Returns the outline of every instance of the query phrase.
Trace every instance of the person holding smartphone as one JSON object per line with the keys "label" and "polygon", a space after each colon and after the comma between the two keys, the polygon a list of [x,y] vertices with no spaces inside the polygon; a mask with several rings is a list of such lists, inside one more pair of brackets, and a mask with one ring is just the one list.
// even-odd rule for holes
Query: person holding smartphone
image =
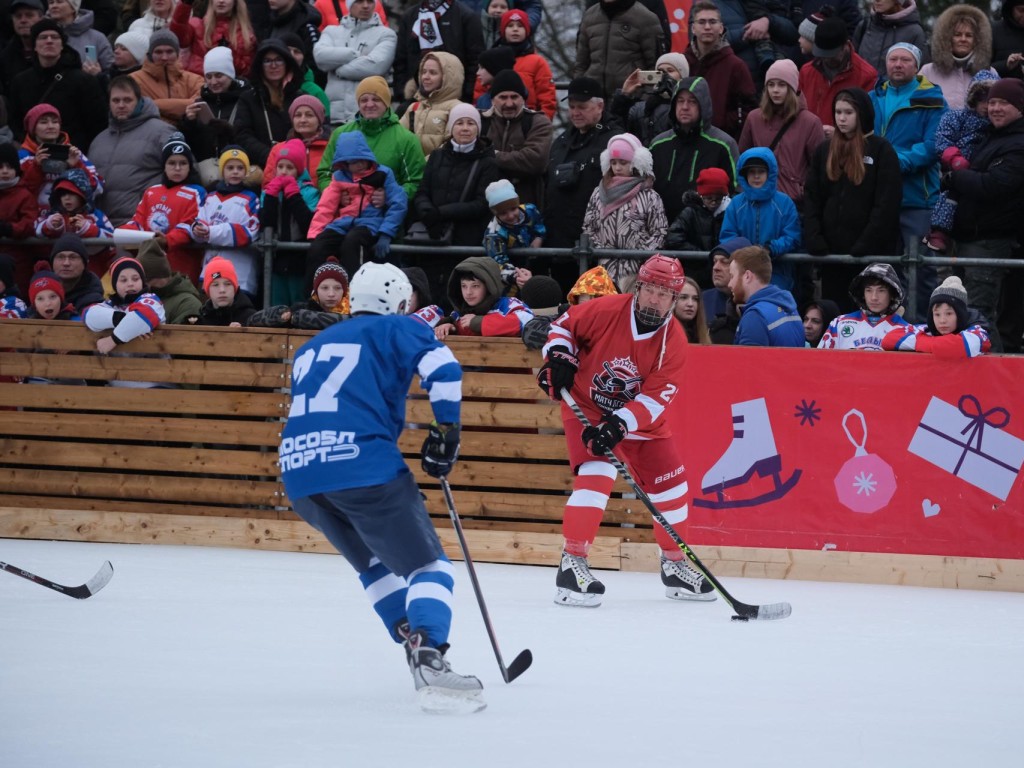
{"label": "person holding smartphone", "polygon": [[47,15],[62,27],[67,38],[67,45],[78,53],[81,59],[81,68],[86,73],[95,76],[107,71],[113,66],[114,61],[113,50],[107,38],[94,28],[94,11],[81,9],[81,0],[49,0]]}
{"label": "person holding smartphone", "polygon": [[54,105],[44,103],[34,106],[27,114],[24,121],[26,136],[19,149],[19,155],[24,183],[36,198],[39,206],[47,206],[54,183],[67,170],[83,170],[88,178],[92,195],[103,191],[101,178],[94,165],[78,147],[71,143],[69,136],[62,128],[61,113]]}

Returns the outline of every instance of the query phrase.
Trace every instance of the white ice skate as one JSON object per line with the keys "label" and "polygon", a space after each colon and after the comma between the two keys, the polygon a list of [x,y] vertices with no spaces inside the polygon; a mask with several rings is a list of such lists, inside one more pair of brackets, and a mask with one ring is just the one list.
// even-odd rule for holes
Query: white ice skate
{"label": "white ice skate", "polygon": [[555,604],[580,607],[599,607],[606,587],[595,578],[589,569],[589,565],[585,557],[576,556],[563,551],[560,565],[556,578],[557,593],[555,599]]}
{"label": "white ice skate", "polygon": [[661,559],[661,578],[664,585],[666,596],[674,600],[711,602],[717,599],[715,594],[713,585],[699,572],[691,567],[683,560],[676,561],[670,560],[662,554]]}
{"label": "white ice skate", "polygon": [[[732,404],[734,430],[733,439],[727,450],[705,475],[702,481],[702,492],[706,494],[715,493],[715,499],[696,498],[692,501],[695,506],[711,508],[733,508],[754,506],[780,498],[795,486],[802,473],[799,468],[784,482],[781,477],[782,459],[776,447],[765,399],[759,399]],[[760,477],[772,476],[774,488],[751,498],[737,498],[726,495],[725,490],[746,484],[755,473]]]}
{"label": "white ice skate", "polygon": [[421,708],[426,712],[434,714],[469,714],[483,710],[487,706],[482,697],[482,684],[477,677],[460,675],[454,672],[439,649],[426,645],[427,639],[426,634],[419,630],[412,633],[406,641],[406,648],[410,669],[413,676]]}

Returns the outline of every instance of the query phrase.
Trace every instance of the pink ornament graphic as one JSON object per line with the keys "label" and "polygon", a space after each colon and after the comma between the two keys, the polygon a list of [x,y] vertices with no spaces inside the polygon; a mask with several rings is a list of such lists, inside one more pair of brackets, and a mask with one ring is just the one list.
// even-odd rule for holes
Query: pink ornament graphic
{"label": "pink ornament graphic", "polygon": [[[855,512],[867,514],[873,513],[886,506],[896,490],[896,478],[890,465],[877,455],[867,453],[865,449],[868,432],[865,418],[859,410],[852,409],[844,415],[842,424],[847,437],[855,448],[855,456],[845,463],[836,476],[834,482],[838,499],[845,506]],[[858,442],[848,429],[847,422],[854,416],[860,420],[863,436],[862,440]]]}

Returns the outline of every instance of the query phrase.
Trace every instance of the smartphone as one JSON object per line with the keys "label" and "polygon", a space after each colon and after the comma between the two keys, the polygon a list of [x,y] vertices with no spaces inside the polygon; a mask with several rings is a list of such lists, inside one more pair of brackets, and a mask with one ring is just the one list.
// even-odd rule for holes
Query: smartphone
{"label": "smartphone", "polygon": [[46,148],[48,155],[51,160],[64,161],[66,162],[69,158],[70,146],[65,144],[45,143],[42,146]]}
{"label": "smartphone", "polygon": [[96,46],[92,45],[86,45],[84,48],[84,57],[86,61],[93,63],[97,63],[98,59],[97,50]]}
{"label": "smartphone", "polygon": [[663,73],[657,70],[651,71],[639,71],[639,79],[642,84],[654,85],[659,84],[663,77]]}

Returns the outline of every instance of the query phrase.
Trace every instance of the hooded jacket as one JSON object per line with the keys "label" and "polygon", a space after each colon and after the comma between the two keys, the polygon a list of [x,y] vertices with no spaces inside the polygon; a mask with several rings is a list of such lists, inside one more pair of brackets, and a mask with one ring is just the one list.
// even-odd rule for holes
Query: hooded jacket
{"label": "hooded jacket", "polygon": [[[734,187],[736,178],[735,163],[728,144],[721,139],[710,135],[712,108],[710,91],[706,80],[701,77],[687,77],[679,81],[673,99],[669,119],[673,129],[657,137],[650,147],[655,166],[658,170],[653,189],[662,197],[668,221],[674,220],[683,209],[682,196],[684,192],[696,188],[696,180],[701,170],[714,166],[727,172]],[[684,128],[679,124],[674,106],[680,94],[685,91],[692,93],[698,102],[700,113],[699,122],[694,127]]]}
{"label": "hooded jacket", "polygon": [[[943,95],[951,109],[960,109],[965,105],[969,86],[973,76],[982,71],[990,70],[992,58],[992,27],[985,13],[975,6],[960,4],[946,9],[935,22],[931,38],[931,62],[921,67],[920,74],[941,89]],[[952,40],[955,29],[962,21],[971,19],[978,31],[975,36],[975,47],[971,54],[961,59],[954,56],[952,50]]]}
{"label": "hooded jacket", "polygon": [[150,186],[160,183],[163,172],[162,148],[175,129],[160,118],[159,111],[153,102],[143,97],[133,115],[123,120],[117,120],[111,114],[108,128],[100,133],[89,147],[89,155],[105,181],[104,192],[96,198],[96,204],[107,214],[115,228],[131,219],[143,194]]}
{"label": "hooded jacket", "polygon": [[881,15],[872,11],[858,26],[851,39],[859,55],[880,73],[886,73],[886,55],[891,46],[900,42],[911,43],[921,50],[923,64],[930,60],[928,38],[923,29],[915,0],[904,0],[905,5],[898,11],[891,14]]}
{"label": "hooded jacket", "polygon": [[860,185],[854,185],[846,175],[833,182],[827,176],[827,160],[831,141],[822,143],[813,156],[806,183],[803,216],[803,243],[810,254],[847,253],[857,256],[876,255],[894,255],[902,252],[899,218],[902,200],[902,176],[898,157],[889,142],[873,134],[874,110],[867,94],[858,88],[841,92],[850,94],[857,110],[862,131],[866,132],[865,163],[865,177]]}
{"label": "hooded jacket", "polygon": [[[309,239],[314,238],[326,228],[345,234],[357,226],[365,227],[373,233],[395,237],[401,226],[408,208],[408,198],[388,167],[378,162],[365,137],[357,131],[339,135],[335,147],[332,166],[340,162],[363,160],[373,163],[376,167],[372,172],[355,179],[349,170],[335,170],[331,182],[322,194],[309,231]],[[382,186],[385,192],[385,206],[381,208],[371,205],[370,198],[372,192]],[[349,192],[350,203],[342,209],[340,201],[345,191]]]}
{"label": "hooded jacket", "polygon": [[93,11],[85,9],[81,9],[74,20],[63,29],[67,37],[67,45],[77,51],[80,57],[85,58],[85,48],[90,45],[96,48],[98,62],[103,72],[108,71],[113,65],[114,59],[112,46],[106,36],[101,32],[93,28],[95,19]]}
{"label": "hooded jacket", "polygon": [[395,57],[397,42],[397,34],[385,24],[375,13],[368,21],[360,21],[350,16],[343,17],[339,23],[324,28],[320,38],[313,48],[313,54],[316,65],[328,75],[325,91],[330,103],[330,122],[337,124],[346,123],[356,117],[358,113],[355,92],[360,80],[373,75],[387,77]]}
{"label": "hooded jacket", "polygon": [[447,131],[447,122],[450,111],[460,102],[459,97],[462,91],[464,76],[461,62],[454,55],[444,52],[426,51],[421,60],[421,67],[426,60],[432,59],[438,63],[442,73],[442,81],[437,90],[427,96],[418,90],[415,99],[400,119],[400,124],[414,133],[420,142],[424,155],[429,157],[430,153],[444,141]]}
{"label": "hooded jacket", "polygon": [[[466,314],[473,314],[468,335],[519,337],[523,327],[533,316],[532,311],[519,299],[505,296],[500,269],[496,261],[486,256],[467,258],[458,264],[449,277],[447,293],[451,305],[455,308],[454,317]],[[485,284],[487,295],[482,302],[473,306],[467,305],[462,296],[460,273],[470,273]],[[456,324],[456,333],[463,333]],[[426,308],[436,310],[437,306]]]}
{"label": "hooded jacket", "polygon": [[770,284],[755,292],[740,309],[740,317],[733,344],[743,346],[804,347],[806,342],[801,317],[797,312],[794,299],[788,291]]}
{"label": "hooded jacket", "polygon": [[[773,151],[779,166],[778,188],[799,205],[803,201],[805,179],[814,151],[825,139],[822,122],[814,113],[807,109],[804,97],[798,94],[800,109],[793,121],[779,139]],[[745,151],[754,147],[769,147],[784,125],[782,117],[778,116],[769,121],[765,120],[760,109],[756,109],[745,120],[739,142],[740,151]]]}
{"label": "hooded jacket", "polygon": [[[40,216],[36,223],[36,236],[56,239],[66,232],[77,234],[83,238],[111,238],[113,233],[113,227],[104,213],[93,207],[93,191],[88,174],[82,169],[73,169],[61,174],[51,189],[47,207],[40,211]],[[72,191],[70,186],[82,201],[80,209],[74,214],[64,210],[60,203],[60,197],[66,191]],[[57,227],[50,227],[49,218],[54,214],[60,214],[62,223]],[[72,224],[72,218],[76,214],[80,215],[83,223],[79,229],[75,230]],[[94,255],[103,250],[102,247],[88,246],[89,254]]]}
{"label": "hooded jacket", "polygon": [[139,70],[128,75],[138,84],[143,95],[153,101],[157,106],[162,118],[173,125],[177,124],[183,117],[187,106],[198,98],[204,84],[203,77],[182,69],[177,60],[168,65],[156,63],[147,55]]}
{"label": "hooded jacket", "polygon": [[[768,249],[773,261],[771,284],[790,291],[794,284],[795,265],[790,262],[780,262],[776,260],[781,255],[799,251],[801,246],[801,223],[795,204],[788,196],[777,190],[778,176],[778,166],[774,154],[764,146],[747,150],[741,155],[738,166],[738,180],[742,193],[733,198],[725,212],[720,235],[721,240],[743,237]],[[753,159],[760,159],[768,165],[768,179],[761,188],[752,188],[742,172],[745,165]]]}
{"label": "hooded jacket", "polygon": [[800,70],[799,84],[809,110],[813,112],[825,126],[834,126],[833,108],[835,96],[845,89],[858,88],[868,92],[875,87],[878,79],[878,71],[856,53],[851,44],[847,43],[849,59],[848,65],[831,80],[826,76],[822,60],[816,58],[804,64]]}
{"label": "hooded jacket", "polygon": [[221,41],[229,42],[228,46],[232,52],[233,62],[237,77],[245,77],[251,71],[257,40],[255,34],[244,36],[240,29],[234,40],[230,39],[231,21],[229,17],[217,17],[210,37],[211,45],[207,46],[205,41],[204,18],[192,16],[192,5],[184,2],[177,2],[171,16],[170,29],[177,37],[185,56],[185,66],[188,71],[203,76],[204,72],[204,57],[211,47],[221,45]]}
{"label": "hooded jacket", "polygon": [[419,140],[409,131],[399,124],[398,118],[389,108],[381,118],[366,119],[359,116],[333,131],[316,170],[316,182],[321,190],[325,189],[331,177],[336,145],[342,135],[357,132],[363,135],[379,164],[390,169],[410,200],[414,197],[422,179],[426,161]]}
{"label": "hooded jacket", "polygon": [[292,101],[302,93],[304,74],[285,44],[278,39],[272,38],[261,42],[253,59],[252,72],[257,73],[263,70],[262,60],[272,51],[284,58],[287,74],[283,89],[282,103],[279,108],[272,103],[270,90],[261,78],[254,78],[251,83],[252,89],[241,94],[238,104],[237,122],[239,143],[245,150],[252,165],[263,167],[266,163],[271,146],[276,143],[287,139],[292,127],[288,109]]}
{"label": "hooded jacket", "polygon": [[167,324],[186,324],[190,318],[198,318],[203,305],[200,293],[193,283],[184,275],[180,273],[173,273],[168,284],[160,288],[151,287],[150,290],[160,299],[164,306]]}
{"label": "hooded jacket", "polygon": [[698,57],[696,44],[692,44],[686,54],[691,76],[705,78],[710,90],[712,107],[711,123],[735,138],[740,135],[741,126],[747,116],[757,105],[757,92],[748,65],[735,53],[730,45],[726,44]]}
{"label": "hooded jacket", "polygon": [[605,94],[611,96],[635,69],[654,70],[659,56],[667,49],[659,18],[641,3],[634,0],[618,0],[614,3],[597,3],[584,12],[576,37],[576,58],[572,73],[573,78],[584,76],[593,78],[601,83]]}
{"label": "hooded jacket", "polygon": [[[956,146],[966,159],[970,159],[976,146],[987,137],[991,128],[991,122],[977,113],[972,106],[966,105],[960,108],[951,108],[944,113],[937,129],[934,140],[936,152],[940,155],[950,146]],[[992,70],[986,69],[978,72],[972,80],[967,92],[968,104],[981,96],[982,92],[986,94],[998,77]]]}
{"label": "hooded jacket", "polygon": [[1011,71],[1007,69],[1006,63],[1009,56],[1014,53],[1024,52],[1024,28],[1014,21],[1012,12],[1014,7],[1024,4],[1024,0],[1005,0],[998,15],[1000,19],[992,21],[992,65],[1001,77],[1011,76],[1022,77],[1022,69],[1019,67]]}
{"label": "hooded jacket", "polygon": [[916,209],[929,209],[935,206],[939,189],[939,170],[938,153],[935,148],[934,137],[947,106],[940,89],[919,75],[907,85],[897,87],[887,80],[881,80],[870,95],[875,113],[874,133],[890,142],[897,153],[903,178],[903,208]]}

